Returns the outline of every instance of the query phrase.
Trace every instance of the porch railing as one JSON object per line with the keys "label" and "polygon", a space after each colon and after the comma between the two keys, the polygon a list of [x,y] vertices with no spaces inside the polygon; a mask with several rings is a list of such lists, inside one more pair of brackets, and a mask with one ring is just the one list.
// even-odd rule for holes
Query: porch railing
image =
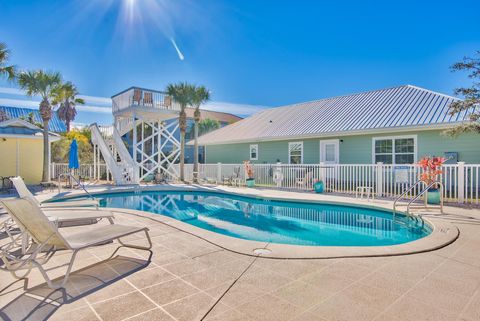
{"label": "porch railing", "polygon": [[113,113],[118,112],[131,107],[135,107],[150,108],[175,111],[180,111],[180,107],[178,103],[165,93],[160,91],[150,90],[137,87],[133,87],[113,97],[112,98],[112,109]]}
{"label": "porch railing", "polygon": [[[358,187],[371,187],[377,197],[383,197],[394,198],[400,195],[418,180],[422,169],[414,164],[403,165],[371,164],[308,164],[294,165],[277,163],[279,164],[254,164],[255,180],[255,185],[262,187],[278,187],[291,190],[312,190],[314,182],[320,180],[324,182],[327,192],[350,194],[355,194]],[[467,164],[460,162],[443,166],[443,173],[439,178],[444,186],[444,198],[446,202],[454,202],[480,205],[480,164]],[[239,171],[240,184],[245,186],[245,176],[243,164],[229,164],[218,163],[214,164],[199,164],[199,175],[200,179],[216,182],[221,185],[225,178],[234,177]],[[193,180],[193,164],[185,164],[185,178],[188,182]],[[406,199],[412,199],[421,192],[421,187],[416,187],[406,195]],[[278,186],[275,180],[274,172],[280,172],[283,179]],[[176,164],[176,170],[179,171],[178,164]]]}

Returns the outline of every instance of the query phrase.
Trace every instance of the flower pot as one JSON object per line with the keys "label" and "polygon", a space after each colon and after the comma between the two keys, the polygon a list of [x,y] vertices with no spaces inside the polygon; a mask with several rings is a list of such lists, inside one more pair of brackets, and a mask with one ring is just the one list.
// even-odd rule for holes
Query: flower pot
{"label": "flower pot", "polygon": [[430,204],[440,204],[441,200],[440,190],[431,188],[427,192],[427,203]]}
{"label": "flower pot", "polygon": [[255,183],[255,180],[253,179],[246,179],[246,183],[247,187],[254,187]]}
{"label": "flower pot", "polygon": [[314,191],[317,193],[323,193],[324,191],[324,185],[323,181],[318,181],[314,183],[313,188],[314,186]]}

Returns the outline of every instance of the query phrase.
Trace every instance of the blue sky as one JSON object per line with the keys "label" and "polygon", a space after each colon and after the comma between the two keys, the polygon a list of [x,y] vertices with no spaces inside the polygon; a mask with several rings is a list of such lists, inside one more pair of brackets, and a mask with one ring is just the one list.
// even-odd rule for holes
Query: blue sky
{"label": "blue sky", "polygon": [[[98,108],[82,108],[77,121],[86,123],[96,121],[107,123],[111,122],[108,108],[108,101],[102,99],[133,85],[162,90],[169,82],[186,81],[207,86],[212,92],[213,104],[207,107],[243,115],[251,113],[267,106],[276,106],[350,93],[405,84],[412,84],[448,94],[456,87],[469,83],[464,74],[451,74],[448,68],[452,63],[480,49],[480,29],[478,25],[479,1],[336,1],[204,0],[200,1],[126,0],[84,0],[66,1],[0,0],[0,41],[6,42],[12,51],[12,62],[22,68],[41,68],[60,71],[66,80],[72,80],[84,95],[91,96],[87,104]],[[0,80],[0,103],[10,103],[23,98],[13,91],[4,88],[15,86]],[[174,41],[181,53],[175,50]]]}

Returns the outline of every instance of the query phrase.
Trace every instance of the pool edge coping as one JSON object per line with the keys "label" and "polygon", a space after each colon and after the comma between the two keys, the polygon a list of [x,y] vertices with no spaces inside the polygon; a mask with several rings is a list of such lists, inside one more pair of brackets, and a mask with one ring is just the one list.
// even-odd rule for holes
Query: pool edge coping
{"label": "pool edge coping", "polygon": [[[145,217],[192,235],[231,252],[251,256],[259,256],[253,253],[255,249],[266,249],[272,252],[262,254],[260,257],[276,259],[316,259],[339,258],[366,257],[393,256],[413,254],[433,251],[453,243],[459,236],[459,230],[455,225],[438,219],[432,220],[428,217],[423,217],[426,223],[430,225],[432,229],[430,234],[418,240],[396,245],[380,246],[311,246],[270,243],[248,240],[228,236],[203,229],[177,220],[161,214],[156,214],[144,211],[120,208],[104,208],[109,211]],[[262,195],[262,190],[255,189],[256,193],[246,193],[242,190],[234,191],[224,188],[193,185],[169,186],[147,186],[122,188],[92,192],[93,195],[139,191],[207,191],[247,197],[260,198],[279,201],[293,201],[303,203],[332,204],[349,206],[353,204],[346,201],[333,200],[316,200],[294,197],[273,197],[266,195]],[[355,202],[354,206],[385,211],[391,209],[380,204],[367,204]],[[66,199],[84,195],[84,193],[78,193],[74,195],[52,198],[48,201]]]}

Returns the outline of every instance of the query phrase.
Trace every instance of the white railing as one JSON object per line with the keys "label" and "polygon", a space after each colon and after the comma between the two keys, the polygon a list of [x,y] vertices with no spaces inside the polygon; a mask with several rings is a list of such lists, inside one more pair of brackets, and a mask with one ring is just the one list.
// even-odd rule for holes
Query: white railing
{"label": "white railing", "polygon": [[[73,169],[73,173],[76,177],[80,176],[82,180],[87,180],[91,181],[94,180],[95,174],[103,180],[110,181],[112,176],[108,170],[106,165],[103,163],[101,164],[97,164],[97,170],[94,164],[81,164],[79,168],[74,170]],[[69,174],[70,170],[67,163],[51,163],[51,169],[50,171],[51,175],[50,180],[56,180],[62,175]],[[96,170],[99,172],[96,174]]]}
{"label": "white railing", "polygon": [[[113,146],[109,146],[105,140],[104,133],[101,132],[97,124],[95,123],[90,126],[92,137],[92,142],[97,145],[109,170],[112,174],[115,182],[117,185],[132,184],[138,184],[138,176],[136,173],[137,168],[117,132],[112,129],[113,142]],[[125,152],[121,154],[116,154],[120,150]],[[120,155],[120,163],[118,160],[118,155]]]}
{"label": "white railing", "polygon": [[[313,189],[313,183],[319,180],[323,181],[327,192],[350,194],[355,194],[358,187],[371,187],[377,197],[395,198],[400,195],[418,180],[421,170],[416,164],[402,165],[388,165],[380,163],[376,164],[304,164],[300,165],[280,164],[254,164],[255,180],[255,185],[261,187],[278,187],[274,173],[280,171],[282,178],[279,188],[308,191]],[[443,173],[439,178],[444,186],[444,198],[446,202],[454,202],[480,205],[480,164],[466,164],[460,162],[456,164],[443,165]],[[239,171],[240,184],[245,186],[245,175],[243,164],[228,164],[219,163],[215,164],[199,164],[199,179],[213,181],[222,185],[225,179],[236,176]],[[185,164],[185,178],[188,182],[193,180],[193,164]],[[406,195],[406,199],[412,199],[422,191],[420,185]],[[174,168],[179,171],[178,164]]]}
{"label": "white railing", "polygon": [[165,110],[180,111],[180,106],[169,96],[166,93],[158,91],[150,90],[135,87],[127,90],[113,97],[112,98],[112,109],[113,113],[129,108],[133,107],[152,108]]}

